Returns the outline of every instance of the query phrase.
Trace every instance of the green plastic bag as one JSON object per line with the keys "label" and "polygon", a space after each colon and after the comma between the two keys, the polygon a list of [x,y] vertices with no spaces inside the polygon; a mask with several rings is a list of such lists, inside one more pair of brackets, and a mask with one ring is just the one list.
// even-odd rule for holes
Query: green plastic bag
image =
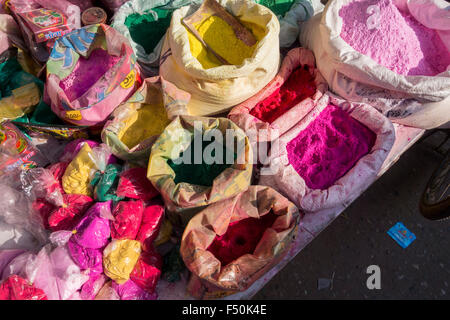
{"label": "green plastic bag", "polygon": [[118,184],[120,174],[122,170],[121,166],[117,164],[108,164],[104,172],[97,171],[94,176],[90,183],[94,188],[95,199],[100,202],[105,202],[110,200],[117,201],[124,199],[116,195],[116,191]]}

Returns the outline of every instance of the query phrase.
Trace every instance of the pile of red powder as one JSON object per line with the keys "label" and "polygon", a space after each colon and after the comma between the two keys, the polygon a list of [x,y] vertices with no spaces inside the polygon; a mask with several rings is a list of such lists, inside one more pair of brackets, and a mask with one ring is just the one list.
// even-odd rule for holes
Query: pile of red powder
{"label": "pile of red powder", "polygon": [[216,237],[207,250],[211,252],[221,263],[222,266],[225,266],[238,258],[246,254],[253,254],[254,251],[265,231],[272,226],[278,216],[271,212],[258,219],[256,218],[248,218],[238,221],[230,223],[226,232],[224,235]]}
{"label": "pile of red powder", "polygon": [[353,167],[359,159],[370,152],[376,140],[376,135],[369,129],[340,108],[329,104],[298,136],[288,143],[287,148],[289,162],[303,179],[308,187],[312,189],[326,189]]}
{"label": "pile of red powder", "polygon": [[271,123],[293,107],[305,99],[314,95],[316,91],[316,88],[313,77],[308,70],[303,67],[300,67],[291,74],[285,83],[268,97],[259,103],[251,110],[250,114],[259,119],[265,122]]}
{"label": "pile of red powder", "polygon": [[[401,75],[420,75],[433,76],[445,71],[450,64],[450,54],[436,31],[426,28],[408,13],[402,12],[393,4],[392,0],[356,0],[340,9],[339,14],[343,20],[340,37],[357,51],[371,58],[378,63]],[[366,12],[370,6],[369,13]]]}
{"label": "pile of red powder", "polygon": [[100,49],[94,49],[87,59],[81,56],[79,58],[72,72],[64,79],[60,82],[60,86],[64,91],[70,101],[76,100],[89,90],[98,80],[120,60],[120,56],[111,56],[106,50]]}

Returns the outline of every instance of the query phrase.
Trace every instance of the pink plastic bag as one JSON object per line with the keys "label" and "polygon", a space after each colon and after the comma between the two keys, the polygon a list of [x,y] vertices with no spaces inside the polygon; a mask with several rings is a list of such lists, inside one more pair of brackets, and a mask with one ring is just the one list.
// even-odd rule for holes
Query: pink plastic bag
{"label": "pink plastic bag", "polygon": [[136,239],[142,219],[144,207],[143,201],[139,200],[137,201],[122,201],[118,202],[113,211],[113,215],[115,219],[111,224],[111,235],[113,239],[128,239],[132,240]]}
{"label": "pink plastic bag", "polygon": [[76,232],[72,237],[79,245],[86,248],[97,249],[101,248],[107,245],[111,234],[110,229],[110,221],[104,217],[105,215],[104,211],[110,214],[111,208],[111,201],[106,202],[98,202],[93,205],[75,228]]}
{"label": "pink plastic bag", "polygon": [[136,237],[136,240],[141,242],[144,251],[151,252],[153,248],[153,243],[159,233],[163,218],[164,214],[164,206],[161,200],[157,199],[158,200],[152,200],[145,208],[143,212],[142,218],[142,222],[138,233]]}
{"label": "pink plastic bag", "polygon": [[157,190],[153,186],[146,176],[147,172],[146,168],[137,167],[129,169],[121,173],[118,185],[116,192],[117,196],[124,197],[146,201],[151,199],[159,194]]}
{"label": "pink plastic bag", "polygon": [[[282,136],[274,143],[276,147],[272,146],[269,159],[269,165],[261,169],[259,184],[272,187],[285,196],[306,212],[314,212],[351,202],[363,192],[375,179],[395,140],[395,132],[392,123],[385,117],[371,106],[364,104],[350,103],[327,92],[320,100],[315,108],[289,131]],[[375,143],[369,153],[359,159],[353,167],[326,189],[309,189],[304,180],[297,172],[289,162],[287,150],[288,143],[297,137],[329,104],[340,107],[352,117],[372,131],[376,136]]]}
{"label": "pink plastic bag", "polygon": [[117,293],[120,297],[121,300],[156,300],[157,297],[156,294],[151,294],[142,289],[136,284],[131,280],[129,280],[123,284],[120,285],[114,282],[113,281],[112,287]]}
{"label": "pink plastic bag", "polygon": [[[303,48],[296,48],[289,51],[284,59],[281,67],[278,73],[273,80],[255,95],[242,103],[234,107],[229,113],[228,118],[242,128],[249,137],[251,143],[267,141],[272,141],[287,131],[306,115],[311,110],[327,89],[327,84],[315,65],[315,59],[312,52]],[[314,95],[301,101],[293,107],[277,118],[271,123],[260,120],[249,113],[262,101],[269,97],[285,83],[296,68],[307,66],[316,86],[316,91]]]}
{"label": "pink plastic bag", "polygon": [[80,298],[83,300],[94,300],[97,295],[105,283],[107,279],[103,274],[91,274],[89,279],[82,287],[80,293]]}

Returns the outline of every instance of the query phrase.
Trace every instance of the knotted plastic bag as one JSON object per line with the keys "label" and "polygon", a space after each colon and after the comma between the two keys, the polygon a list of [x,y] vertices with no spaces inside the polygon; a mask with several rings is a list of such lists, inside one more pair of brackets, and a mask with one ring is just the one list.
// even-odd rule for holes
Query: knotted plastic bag
{"label": "knotted plastic bag", "polygon": [[122,172],[120,175],[118,186],[116,192],[117,196],[141,200],[146,201],[151,199],[159,194],[157,190],[153,186],[146,176],[146,169],[141,167],[135,167]]}
{"label": "knotted plastic bag", "polygon": [[103,251],[103,261],[104,273],[110,278],[119,284],[125,283],[129,278],[138,260],[141,253],[141,245],[138,241],[126,239],[121,240],[113,239]]}
{"label": "knotted plastic bag", "polygon": [[137,201],[121,201],[116,204],[114,208],[112,213],[115,219],[111,224],[111,235],[113,239],[128,239],[132,240],[136,239],[141,224],[144,207],[143,201],[139,200]]}
{"label": "knotted plastic bag", "polygon": [[73,194],[64,194],[63,197],[64,204],[60,207],[58,207],[51,212],[48,217],[48,223],[49,227],[52,231],[67,230],[71,230],[79,221],[83,216],[87,209],[92,205],[93,201],[91,197],[83,195]]}
{"label": "knotted plastic bag", "polygon": [[102,202],[110,200],[118,201],[124,198],[117,196],[116,192],[116,188],[119,180],[119,175],[122,169],[121,165],[115,164],[108,164],[104,171],[97,171],[91,181],[91,185],[94,186],[94,196],[96,200]]}

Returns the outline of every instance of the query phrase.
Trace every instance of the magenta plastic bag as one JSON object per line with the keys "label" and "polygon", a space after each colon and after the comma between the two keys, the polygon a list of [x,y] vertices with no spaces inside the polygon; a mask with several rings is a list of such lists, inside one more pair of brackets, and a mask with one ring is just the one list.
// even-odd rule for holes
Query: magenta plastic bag
{"label": "magenta plastic bag", "polygon": [[102,251],[98,249],[84,248],[86,247],[80,246],[72,237],[67,244],[68,252],[69,250],[70,255],[76,264],[83,270],[89,269],[89,274],[95,273],[99,274],[103,272],[102,259]]}
{"label": "magenta plastic bag", "polygon": [[80,292],[80,296],[82,300],[94,300],[97,295],[102,288],[105,283],[107,279],[107,277],[102,274],[91,274],[89,279],[82,287]]}
{"label": "magenta plastic bag", "polygon": [[111,201],[106,202],[97,202],[88,210],[85,216],[76,227],[72,239],[85,248],[98,249],[107,245],[110,237],[110,221],[106,217],[107,214],[111,215]]}
{"label": "magenta plastic bag", "polygon": [[80,289],[83,284],[89,280],[89,276],[81,272],[79,268],[72,259],[66,247],[58,247],[52,251],[50,246],[45,246],[38,254],[35,259],[27,263],[26,268],[27,278],[34,286],[43,290],[46,294],[49,300],[68,300]]}
{"label": "magenta plastic bag", "polygon": [[151,294],[142,289],[131,280],[128,280],[128,281],[121,285],[120,285],[115,282],[112,283],[112,287],[117,293],[120,296],[121,300],[155,300],[157,299],[157,295],[155,293]]}

